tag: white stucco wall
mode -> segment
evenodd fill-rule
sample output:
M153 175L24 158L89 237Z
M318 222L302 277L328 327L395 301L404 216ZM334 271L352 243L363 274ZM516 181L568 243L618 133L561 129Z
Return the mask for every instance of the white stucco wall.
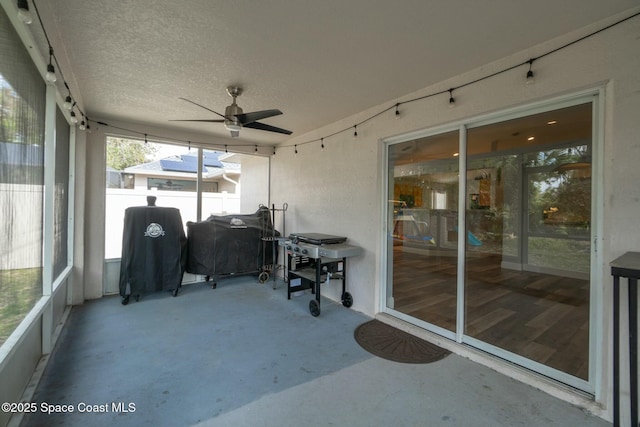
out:
M380 257L382 193L381 139L420 129L426 129L508 108L591 88L606 88L605 154L605 235L602 248L606 262L629 250L638 249L638 236L635 225L640 201L639 172L637 167L640 127L637 119L640 114L640 40L640 19L635 19L534 62L537 83L530 85L522 84L527 68L523 67L455 91L456 108L448 109L448 94L400 106L401 116L396 120L393 110L359 126L357 140L353 136L353 125L398 102L455 87L542 54L586 34L588 30L561 38L425 89L394 100L310 133L292 138L286 145L300 144L318 138L313 144L299 145L295 156L293 146L279 148L277 155L272 157L272 197L275 202L287 201L290 208L286 227L293 232L314 231L347 235L351 242L365 247L368 253L362 258L352 260L353 272L350 283L358 297L353 306L371 315L376 311L372 296L373 283L379 285L376 263ZM350 130L324 140L325 150L320 149L320 138L346 127ZM609 282L608 268L604 268L603 282Z
M396 103L456 87L542 55L616 21L612 19L557 39L416 92L391 100L385 104L290 140L272 157L271 194L276 205L288 202L287 232L320 232L347 236L350 243L365 247L365 256L349 259L348 286L354 298L354 309L372 315L378 312L379 294L383 285L379 265L384 262L382 242L384 238L382 219L384 206L382 150L382 139L421 129L428 129L506 109L590 89L604 89L603 172L599 177L603 190L602 222L604 231L598 238L597 247L601 255L600 276L594 279L601 292L599 316L593 326L602 332L599 350L603 354L596 384L596 399L607 406L602 416L611 417L611 385L609 375L611 363L611 279L609 262L627 251L640 251L640 230L637 225L640 212L640 119L640 16L536 61L533 67L536 84L526 86L523 81L528 67L521 67L455 91L456 107L448 109L448 93L400 106L401 117L396 119L393 109L359 126L357 140L353 136L353 126ZM325 150L320 149L320 139L342 129L349 130L324 140ZM322 293L338 300L337 285ZM293 153L296 143L298 154Z
M527 67L521 67L455 91L456 108L448 109L448 93L401 106L398 121L392 110L358 126L358 138L354 140L352 127L395 103L459 86L548 52L615 21L609 20L530 49L414 93L402 95L398 98L304 135L297 135L285 143L271 159L270 202L279 207L287 202L286 232L317 232L348 236L349 242L365 249L365 255L348 259L348 287L354 298L353 309L373 316L378 310L379 293L383 285L379 266L384 261L382 244L384 233L382 221L383 200L382 139L421 129L427 129L538 101L589 89L604 89L603 172L599 177L603 190L602 222L603 232L597 243L601 255L600 276L594 278L601 292L601 308L593 326L602 331L599 350L603 355L598 371L596 396L605 409L601 415L611 418L611 335L611 278L608 263L626 251L640 250L640 229L636 226L640 209L640 169L637 165L640 153L640 19L636 18L538 60L533 65L537 83L527 86L523 82ZM98 127L86 138L86 184L84 222L84 298L101 297L104 253L104 137L109 128ZM184 139L197 137L137 125L139 130ZM338 284L323 289L323 294L336 300L339 296ZM243 166L243 190L251 186L251 177ZM324 140L325 150L320 149L320 138L342 129L350 129ZM254 201L248 201L243 191L242 209ZM113 123L125 128L136 128L130 123ZM298 155L294 154L293 144L298 144ZM317 139L315 143L299 145Z
M268 179L269 173L269 158L262 156L246 156L242 158L242 177L232 176L232 179L240 179L242 189L240 199L241 213L251 213L257 211L260 205L268 205L269 201L269 183Z

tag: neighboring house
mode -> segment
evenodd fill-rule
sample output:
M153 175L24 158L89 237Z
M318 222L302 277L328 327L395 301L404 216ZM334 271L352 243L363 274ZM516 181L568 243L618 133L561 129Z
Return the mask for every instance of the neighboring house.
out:
M124 188L133 188L141 190L185 191L196 192L198 163L197 154L185 153L187 154L176 155L147 163L126 168L123 174L123 180ZM228 161L235 155L233 154L205 151L203 162L203 192L214 193L226 192L236 194L240 191L239 183L241 171L240 164ZM127 178L131 179L133 176L132 182L127 183Z

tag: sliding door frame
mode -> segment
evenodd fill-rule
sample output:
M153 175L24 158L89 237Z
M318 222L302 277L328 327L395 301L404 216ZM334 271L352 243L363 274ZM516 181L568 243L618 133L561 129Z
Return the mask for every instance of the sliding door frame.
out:
M538 373L600 398L602 376L599 370L602 366L603 350L598 344L604 335L603 290L598 284L603 276L603 257L600 249L603 230L603 169L604 113L605 87L597 87L546 100L506 109L498 112L479 116L447 125L412 132L387 138L381 141L383 145L382 165L383 177L381 208L382 226L381 246L383 255L379 273L381 278L378 311L398 318L462 345L467 345ZM467 130L474 128L554 110L591 102L592 108L592 156L591 221L589 336L589 379L584 380L464 334L465 316L465 276L466 248L465 233L458 233L458 246L456 332L450 331L393 309L393 266L389 265L392 255L389 239L393 231L391 227L392 212L388 202L394 198L390 191L393 172L389 166L389 152L391 146L412 140L459 130L459 153L458 162L460 174L459 184L458 229L465 230L466 216L466 206Z

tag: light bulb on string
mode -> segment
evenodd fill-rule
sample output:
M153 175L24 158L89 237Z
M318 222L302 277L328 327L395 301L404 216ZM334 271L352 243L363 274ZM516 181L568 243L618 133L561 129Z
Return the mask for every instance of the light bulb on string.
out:
M257 154L258 150L258 147L259 146L255 145L255 150L254 150Z
M68 92L68 95L67 95L63 104L63 108L64 108L69 111L72 110L73 106L73 102L70 91L69 87L66 81L64 81L64 85L66 88Z
M535 83L535 80L534 73L532 70L532 65L534 61L534 59L531 59L528 61L529 65L529 69L526 74L525 83L527 85L529 85Z
M400 117L400 113L398 109L398 108L400 104L398 102L395 106L395 115L396 119L399 119Z
M85 129L88 133L91 133L91 129L90 124L88 118L87 121Z
M227 144L224 145L225 149L225 153L228 153Z
M296 155L298 154L297 145L294 145L294 154Z
M188 141L188 151L191 151L191 141Z
M277 147L273 146L273 155L276 155L276 148Z
M52 63L53 52L53 48L49 46L49 62L47 66L47 72L45 76L45 78L48 82L53 83L57 82L57 77L55 73L55 68Z
M323 138L321 138L321 150L324 151L325 147L324 145Z
M357 126L358 125L354 125L354 130L353 137L356 138L358 137Z
M29 9L28 0L17 0L18 16L21 21L25 24L27 24L27 25L32 23L33 19L32 15Z
M85 122L86 121L82 120L79 126L79 130L84 130L86 129Z
M453 96L453 88L449 89L449 108L454 108L455 106L455 99Z
M70 116L70 120L72 124L77 124L78 122L77 116L76 115L74 111L71 111Z

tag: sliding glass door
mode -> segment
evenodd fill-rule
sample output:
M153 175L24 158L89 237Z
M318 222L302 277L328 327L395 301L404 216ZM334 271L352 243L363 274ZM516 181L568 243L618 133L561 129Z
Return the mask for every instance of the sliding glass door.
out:
M564 104L562 108L537 109L534 113L476 124L463 124L459 130L388 144L387 287L386 311L444 336L470 345L585 390L589 390L591 324L592 192L591 168L593 129L593 97Z
M466 211L467 241L465 269L465 313L464 334L500 349L584 380L588 379L589 355L589 336L591 188L591 102L469 129L467 136L467 191L470 199L477 198L479 203L470 203Z
M388 304L397 311L453 333L456 329L457 268L458 260L457 241L458 199L459 190L458 131L446 133L405 142L391 146L389 152L391 177L390 182L388 208L389 230L388 241L392 287Z

